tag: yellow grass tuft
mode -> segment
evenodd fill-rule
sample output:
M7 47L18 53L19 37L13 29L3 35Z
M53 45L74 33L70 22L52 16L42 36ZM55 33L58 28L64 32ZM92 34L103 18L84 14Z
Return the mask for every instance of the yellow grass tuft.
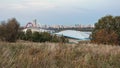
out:
M120 47L118 46L105 45L89 44L72 44L54 43L38 43L26 42L8 43L4 42L0 42L0 68L119 68L120 66Z

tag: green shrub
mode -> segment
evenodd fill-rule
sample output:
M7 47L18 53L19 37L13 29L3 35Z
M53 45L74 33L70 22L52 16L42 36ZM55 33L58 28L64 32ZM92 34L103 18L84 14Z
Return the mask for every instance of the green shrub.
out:
M32 35L32 41L35 42L39 42L40 40L40 36L39 32L34 32Z
M67 40L64 36L60 36L60 37L55 35L49 34L51 33L43 32L33 32L32 34L31 30L27 30L26 33L22 32L20 32L18 36L19 36L19 39L24 40L36 42L64 42L62 43L68 42L68 38Z
M19 31L18 36L17 38L23 40L25 40L26 39L25 34L23 31Z
M32 39L32 33L31 29L29 29L26 31L25 38L26 36L26 40L31 41Z

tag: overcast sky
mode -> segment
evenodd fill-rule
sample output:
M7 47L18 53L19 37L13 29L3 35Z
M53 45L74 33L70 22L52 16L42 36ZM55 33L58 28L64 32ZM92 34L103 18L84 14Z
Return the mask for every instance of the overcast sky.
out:
M0 0L0 21L7 20L14 17L18 20L21 25L25 25L26 23L31 21L35 19L37 19L37 21L39 24L43 24L54 25L52 24L68 25L81 24L85 25L90 24L94 24L100 18L106 15L120 16L120 0Z

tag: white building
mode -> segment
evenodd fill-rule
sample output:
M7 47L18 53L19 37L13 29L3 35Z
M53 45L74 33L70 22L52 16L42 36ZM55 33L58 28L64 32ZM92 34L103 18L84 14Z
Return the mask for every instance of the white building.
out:
M25 32L29 29L33 32L44 32L53 33L55 31L49 30L38 28L27 28L23 29L23 32L27 33Z
M91 32L86 32L73 30L66 30L62 31L54 34L59 35L63 35L65 37L72 38L70 39L82 40L82 41L86 40L90 40L89 35L90 37Z

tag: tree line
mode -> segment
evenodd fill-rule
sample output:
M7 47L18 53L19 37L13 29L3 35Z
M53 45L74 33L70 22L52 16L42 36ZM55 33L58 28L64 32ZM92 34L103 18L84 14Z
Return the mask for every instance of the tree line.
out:
M3 41L12 42L16 42L18 40L22 40L36 42L64 42L62 43L68 42L68 38L67 40L64 36L59 36L53 35L49 33L45 32L33 32L30 30L26 30L28 31L24 32L21 30L20 29L20 25L18 21L14 18L11 19L7 20L9 21L2 21L0 25L0 40Z
M22 31L19 33L18 38L22 40L36 42L59 42L64 43L68 42L68 39L63 36L59 36L51 34L47 32L32 32L31 29L29 29L25 32L22 32Z

